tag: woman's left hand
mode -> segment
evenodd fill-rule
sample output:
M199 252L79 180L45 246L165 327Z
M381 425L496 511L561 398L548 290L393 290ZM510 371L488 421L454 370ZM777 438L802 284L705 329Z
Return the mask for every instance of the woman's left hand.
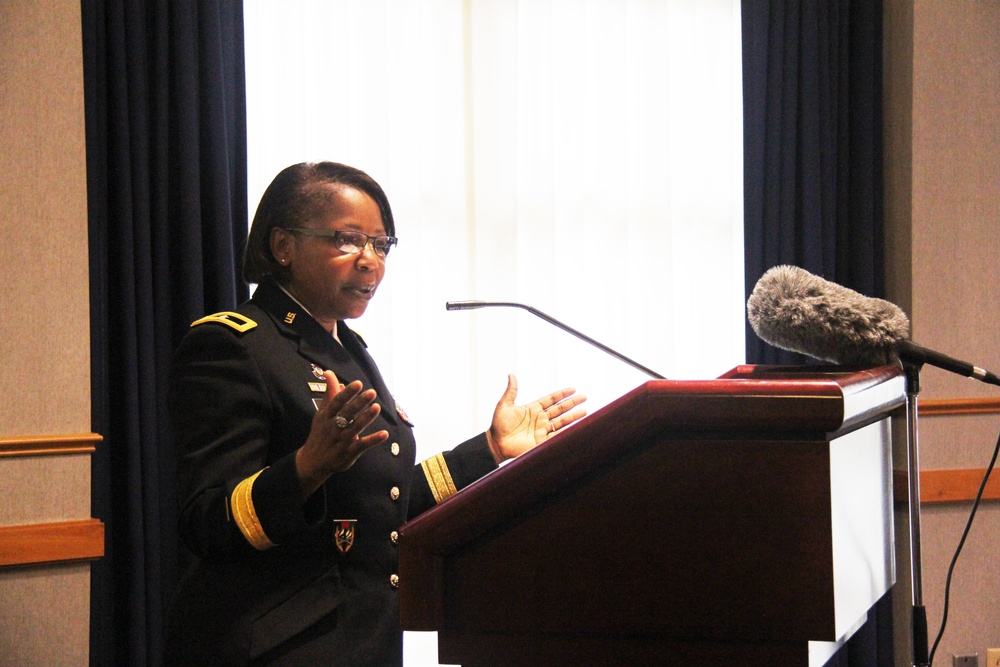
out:
M517 381L515 375L509 374L507 387L494 412L491 426L486 435L492 453L498 464L515 457L546 440L559 430L585 416L587 411L576 407L586 401L586 395L577 395L575 389L567 388L554 392L525 405L515 405L517 390Z

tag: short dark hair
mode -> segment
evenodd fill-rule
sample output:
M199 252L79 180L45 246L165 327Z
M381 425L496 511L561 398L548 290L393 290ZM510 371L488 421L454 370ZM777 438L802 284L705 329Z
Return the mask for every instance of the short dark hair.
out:
M287 269L279 264L271 253L270 240L272 230L277 228L303 227L335 205L335 198L340 189L328 186L352 187L369 195L378 205L386 235L395 236L395 226L391 208L386 195L379 184L363 171L340 163L324 161L291 165L279 172L265 191L259 203L250 229L243 261L243 279L248 283L259 283L270 275L279 280Z

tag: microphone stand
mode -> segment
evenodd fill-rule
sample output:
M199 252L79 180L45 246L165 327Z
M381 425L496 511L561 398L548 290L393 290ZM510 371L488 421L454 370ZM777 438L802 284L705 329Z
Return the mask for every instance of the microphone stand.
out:
M969 363L920 346L905 339L896 343L896 352L905 371L907 394L908 496L912 603L912 617L913 665L917 667L928 667L930 663L926 611L922 601L920 507L919 452L917 418L917 396L920 390L920 371L924 363L996 386L1000 386L1000 376Z
M917 413L917 399L920 389L919 375L922 363L909 361L904 359L902 363L906 379L907 444L908 464L908 496L912 610L911 629L913 666L924 667L929 666L927 617L922 598L921 552L919 455Z
M513 302L456 301L450 301L446 303L446 310L467 310L488 307L511 307L523 309L576 337L590 344L635 368L656 379L666 379L664 375L659 374L588 336L564 324L544 313L530 306L524 304Z

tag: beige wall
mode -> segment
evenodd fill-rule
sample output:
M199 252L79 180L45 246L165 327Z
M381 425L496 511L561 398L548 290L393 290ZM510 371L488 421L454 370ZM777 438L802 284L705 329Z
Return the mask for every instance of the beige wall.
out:
M90 369L84 115L80 2L69 1L3 0L0 4L0 226L0 364L0 519L0 528L29 524L48 524L90 518L90 457L86 453L21 455L10 444L33 436L77 434L90 432ZM89 564L77 562L0 568L0 665L87 665L89 625ZM0 533L0 553L9 554L10 533Z
M889 298L908 309L916 342L1000 373L1000 301L996 298L1000 277L1000 3L993 0L886 0L886 184ZM987 647L1000 647L1000 503L993 501L981 507L957 565L952 581L948 624L933 664L950 667L953 654L977 653L983 666ZM1000 415L921 418L919 428L921 470L985 468L1000 431ZM967 520L971 503L927 506L922 512L923 582L931 643L940 628L947 570ZM1000 389L927 367L922 371L920 400L1000 396Z

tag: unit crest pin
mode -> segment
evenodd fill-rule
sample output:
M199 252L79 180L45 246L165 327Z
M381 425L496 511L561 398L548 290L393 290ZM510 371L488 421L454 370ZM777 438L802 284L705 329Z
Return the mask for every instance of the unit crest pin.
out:
M334 535L336 547L340 553L347 553L353 545L356 533L355 526L357 519L351 519L347 520L334 520Z

